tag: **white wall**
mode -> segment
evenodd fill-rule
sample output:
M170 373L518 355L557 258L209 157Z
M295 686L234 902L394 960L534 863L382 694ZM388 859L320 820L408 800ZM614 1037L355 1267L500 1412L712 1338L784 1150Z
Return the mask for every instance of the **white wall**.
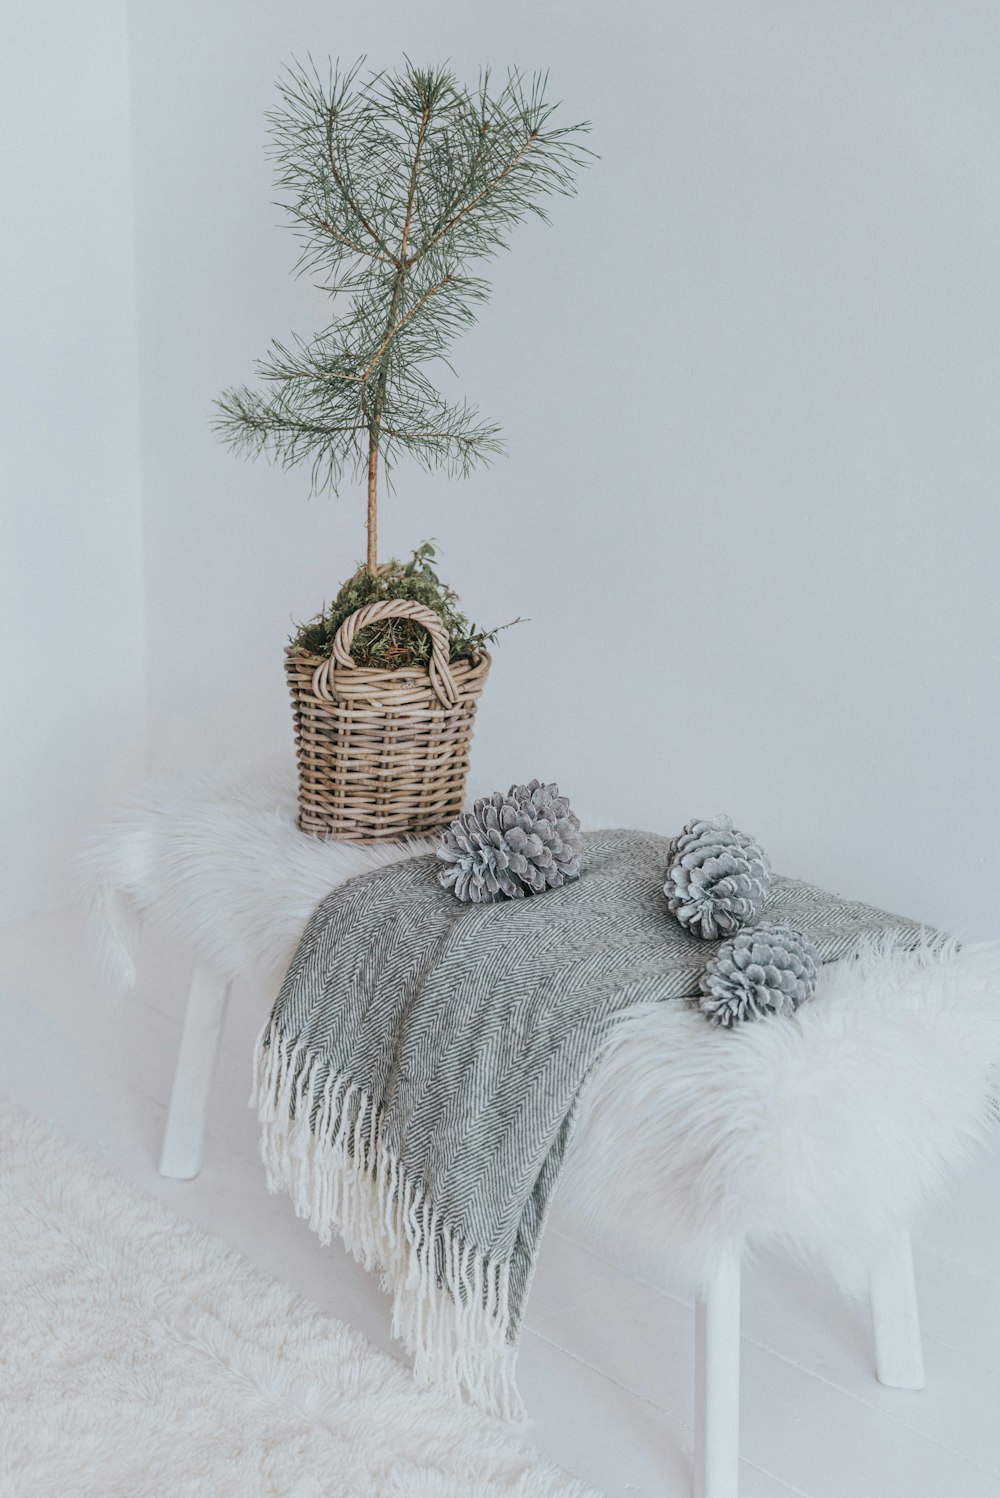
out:
M0 53L0 200L4 222L0 246L0 494L2 517L0 600L2 649L0 764L3 813L0 915L12 918L64 898L70 887L70 862L80 830L135 766L142 735L143 624L128 76L125 1L6 0Z
M279 65L291 56L446 59L471 77L481 61L548 67L569 116L592 116L599 161L573 201L553 204L554 227L527 226L493 272L495 300L455 352L461 389L506 427L510 456L463 486L403 469L383 520L384 549L399 553L428 535L440 538L448 574L482 623L531 616L504 639L480 714L474 777L477 790L536 775L557 778L589 824L637 824L669 832L690 816L726 809L764 841L779 868L974 935L998 934L997 652L998 314L1000 13L989 3L737 3L510 3L490 8L390 0L378 7L285 0L177 0L131 7L150 688L155 762L192 763L291 743L280 656L290 619L316 611L363 552L361 493L309 501L305 476L240 462L215 443L207 427L213 395L247 376L269 337L316 327L322 298L288 276L295 245L272 206L263 120Z

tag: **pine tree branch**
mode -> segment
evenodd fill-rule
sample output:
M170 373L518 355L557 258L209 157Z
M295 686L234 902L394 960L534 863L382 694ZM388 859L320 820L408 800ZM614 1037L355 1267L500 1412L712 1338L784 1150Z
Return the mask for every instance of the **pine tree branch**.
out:
M251 440L264 447L270 440L280 447L282 437L289 434L306 435L323 439L331 434L349 434L369 431L367 422L331 425L315 421L309 421L289 414L280 401L264 405L256 411L249 410L241 400L242 409L223 420L216 422L216 427L231 445Z
M350 424L335 426L329 426L296 419L282 418L280 424L282 430L321 437L331 433L359 433L368 431L367 423Z
M382 253L381 258L398 267L398 262L361 210L349 189L338 167L333 148L333 142L336 111L332 103L326 110L326 153L332 177L338 188L345 203L360 224L374 240Z
M412 432L398 431L387 426L383 426L383 431L385 435L393 440L404 442L416 442L428 440L452 441L470 446L480 445L480 437L459 432L439 431L420 431Z
M337 381L348 383L361 383L362 376L355 374L349 374L325 370L313 366L305 369L289 373L284 378L303 380L310 379L319 379Z
M412 305L393 327L389 327L381 344L365 369L358 378L363 384L367 383L390 346L400 332L431 298L454 280L454 275L449 273L425 291Z
M345 247L360 255L389 265L398 266L396 259L389 254L383 254L355 242L344 235L328 220L323 217L316 220L318 226Z
M424 245L406 262L407 266L412 266L449 233L464 218L487 199L514 170L537 139L539 133L537 129L531 132L515 156L498 176L483 188L477 196L449 219L440 229L433 233L432 238Z
M435 232L452 213L455 207L467 193L475 179L478 166L486 146L488 133L497 118L500 107L500 98L494 100L488 119L485 108L489 78L488 68L481 77L481 91L479 137L473 150L461 184L448 201L448 205L442 212Z
M430 104L429 99L424 105L418 130L407 199L406 212L397 263L402 275L403 267L407 266L406 251L411 226L421 154L426 134L427 126L430 115Z

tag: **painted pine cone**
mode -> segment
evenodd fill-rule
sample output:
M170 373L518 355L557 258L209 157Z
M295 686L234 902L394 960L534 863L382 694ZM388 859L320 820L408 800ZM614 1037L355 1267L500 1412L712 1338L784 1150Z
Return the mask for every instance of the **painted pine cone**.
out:
M439 882L463 901L490 903L506 898L519 898L578 879L583 840L578 819L556 785L532 780L529 784L512 786L506 796L499 792L475 801L472 811L461 814L444 833L436 855L446 866L439 871Z
M818 958L815 948L802 933L782 924L765 923L740 933L724 943L708 962L700 981L701 995L699 1003L702 1010L715 1024L728 1027L741 1021L757 1019L769 1014L790 1014L816 991Z
M767 895L771 872L768 857L752 837L735 829L729 816L719 816L710 820L695 820L688 823L671 845L669 869L664 887L670 910L682 925L705 939L728 937L757 918Z

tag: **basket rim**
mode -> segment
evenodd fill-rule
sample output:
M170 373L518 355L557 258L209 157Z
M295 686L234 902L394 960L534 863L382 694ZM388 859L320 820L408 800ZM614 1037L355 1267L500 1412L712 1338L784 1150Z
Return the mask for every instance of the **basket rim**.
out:
M417 665L395 668L382 668L355 663L354 670L383 679L430 678L429 668L425 665ZM300 663L312 670L331 657L297 649L288 644L285 648L284 655L286 665ZM450 662L452 672L460 671L464 674L492 664L492 656L485 648L476 657L462 656Z

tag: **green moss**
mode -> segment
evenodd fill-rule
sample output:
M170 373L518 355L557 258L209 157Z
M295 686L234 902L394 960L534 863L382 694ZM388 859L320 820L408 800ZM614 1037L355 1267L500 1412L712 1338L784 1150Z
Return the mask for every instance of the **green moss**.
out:
M481 631L458 610L458 595L441 582L434 571L435 549L431 542L424 542L405 564L393 559L373 575L362 565L343 585L331 604L313 619L299 626L289 641L293 651L328 657L338 628L348 616L367 604L388 599L412 599L430 608L443 620L449 635L451 661L477 654L484 646L495 641L500 629ZM425 629L410 619L389 619L368 626L355 635L351 655L359 665L389 669L428 664L430 656L430 639Z

